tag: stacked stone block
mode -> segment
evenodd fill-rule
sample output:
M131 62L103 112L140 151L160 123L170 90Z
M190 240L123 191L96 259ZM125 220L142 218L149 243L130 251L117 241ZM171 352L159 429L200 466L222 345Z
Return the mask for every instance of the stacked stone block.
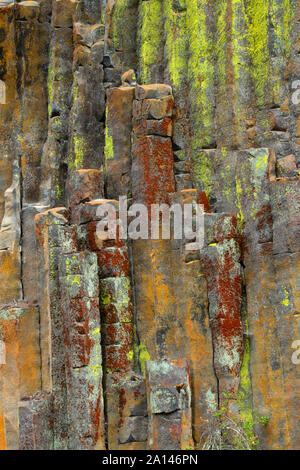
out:
M148 445L150 449L154 450L165 449L163 450L188 449L193 445L191 423L191 401L190 378L188 366L185 360L181 359L174 361L148 361L146 367L146 380L147 396L149 419L149 430Z
M136 87L135 98L133 105L133 120L132 175L132 196L134 202L140 202L144 204L149 208L152 203L167 203L167 194L175 191L174 167L174 163L171 134L172 136L172 124L171 120L172 116L174 100L172 93L171 87L161 84Z
M148 416L146 395L145 382L145 378L135 373L132 373L118 379L112 376L107 388L107 415L109 420L108 433L108 448L114 450L144 450L147 448L148 428Z

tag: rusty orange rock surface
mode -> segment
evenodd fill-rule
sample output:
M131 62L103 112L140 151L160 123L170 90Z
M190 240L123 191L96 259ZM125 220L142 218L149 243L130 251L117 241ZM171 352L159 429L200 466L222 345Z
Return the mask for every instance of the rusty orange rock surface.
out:
M300 150L299 114L300 96L299 26L300 4L293 0L220 0L216 2L192 0L46 0L28 1L0 0L0 449L45 450L141 450L236 449L299 450L300 391L299 372L300 341L299 316L300 189L299 180ZM193 226L179 236L173 231L179 219L186 222L189 208ZM164 230L165 208L172 206L169 237ZM196 228L198 206L202 204L201 227ZM157 205L158 218L153 225L152 203Z

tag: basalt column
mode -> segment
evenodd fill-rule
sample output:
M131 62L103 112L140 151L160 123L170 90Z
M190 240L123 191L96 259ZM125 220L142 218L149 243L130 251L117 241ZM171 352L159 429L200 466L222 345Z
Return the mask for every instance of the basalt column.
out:
M189 253L187 245L190 243L188 239L176 240L171 235L171 240L163 239L159 234L157 240L136 240L132 241L138 340L139 339L139 355L141 370L145 372L145 361L150 359L154 361L187 358L190 367L193 436L198 446L203 438L207 421L211 420L213 412L217 405L217 385L212 360L212 340L209 325L206 282L200 262L199 250ZM145 204L150 214L152 204L169 204L178 203L183 214L185 204L195 205L205 203L205 195L193 189L176 192L173 151L172 146L173 125L172 98L166 85L149 85L136 88L136 99L133 108L133 126L134 130L133 153L133 200ZM179 298L177 292L182 290L182 283L188 285Z

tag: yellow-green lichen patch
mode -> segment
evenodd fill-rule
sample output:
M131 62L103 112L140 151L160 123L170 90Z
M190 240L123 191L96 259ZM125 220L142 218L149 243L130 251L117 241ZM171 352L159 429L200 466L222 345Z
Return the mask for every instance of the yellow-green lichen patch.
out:
M247 158L242 161L239 164L237 173L235 177L235 183L236 199L235 203L238 210L238 225L241 230L245 222L245 214L248 220L249 215L254 220L255 220L257 212L261 206L261 203L269 204L269 195L267 191L264 191L264 184L267 180L269 157L268 149L263 148L251 149L247 151ZM243 213L245 209L246 214Z
M124 28L123 24L124 16L125 11L128 6L128 0L117 0L119 1L115 3L112 18L113 29L112 36L113 42L113 46L115 50L120 50L122 47L122 32Z
M243 229L244 221L244 216L242 208L241 200L243 192L242 185L238 177L236 175L236 196L237 196L236 200L236 204L239 210L237 217L237 224L239 229L241 230Z
M244 325L246 329L246 335L247 335L244 339L244 351L242 363L240 373L240 383L237 398L239 409L240 414L246 426L250 430L252 430L254 422L253 419L252 394L252 387L250 373L250 345L248 335L248 325L247 318L244 318Z
M144 376L146 372L145 367L145 362L151 360L150 354L148 352L144 343L141 343L139 347L139 358L141 371Z
M281 299L281 304L289 310L287 311L291 311L293 307L292 295L291 294L290 288L286 287L285 287L280 291Z
M134 355L134 351L132 350L130 350L127 355L128 356L128 360L131 362L133 361Z
M283 300L282 303L284 306L289 306L289 301L288 292L286 296Z
M161 0L149 0L140 2L139 11L139 20L138 35L139 55L141 79L142 83L151 83L151 72L150 67L157 64L160 58L161 49L163 46L163 9Z
M220 0L217 5L217 14L216 27L217 31L216 44L217 70L218 86L220 91L224 93L224 89L226 82L226 47L227 39L226 35L227 25L226 21L227 9L228 4L227 0Z
M272 84L275 102L280 104L283 99L282 92L284 89L283 82L284 78L282 72L286 65L286 61L291 53L292 42L291 33L294 16L295 8L294 2L290 0L270 0L270 19L274 28L273 53L276 57L276 59L272 64L272 73L270 80Z
M245 128L245 115L247 111L249 90L251 85L250 81L249 58L249 35L247 19L244 0L232 0L232 65L234 81L234 92L233 96L234 118L235 132L237 144L243 141L243 132Z
M269 0L249 0L248 3L249 27L249 51L251 56L252 64L251 71L255 89L256 98L258 106L263 106L266 101L267 95L266 93L270 75L270 65L269 42L268 28L269 26Z
M289 57L291 50L291 32L293 21L295 14L295 3L291 0L270 0L270 16L272 23L274 26L274 45L276 56L280 57L281 54L284 57Z
M247 20L244 0L232 0L232 35L233 57L232 61L234 68L235 76L238 81L244 72L249 70L248 69L247 53L249 46L249 35L247 27Z
M101 281L100 288L100 299L103 306L111 305L112 309L116 312L118 319L121 323L125 323L132 322L132 307L130 295L130 282L129 278L125 277L118 277L114 278L107 278Z
M253 195L254 199L257 198L258 193L261 191L263 182L267 176L269 157L268 149L261 148L263 149L253 149L249 152L249 156L251 168L251 174L254 176L252 181L254 188ZM269 199L268 193L264 195L266 203ZM254 217L255 213L252 214Z
M52 247L49 251L49 274L50 280L54 280L56 276L56 264L54 254L54 250Z
M110 304L111 300L111 298L109 294L103 294L101 297L101 301L103 305L107 305Z
M60 186L59 182L57 182L55 186L55 197L57 201L61 199L63 195L64 192L63 187Z
M164 26L165 30L165 37L166 53L168 61L168 69L172 85L176 88L180 86L183 80L187 79L187 38L185 0L181 0L181 8L175 10L173 0L163 0L163 9L165 17L165 22Z
M214 47L212 33L208 25L210 1L206 0L201 1L191 0L187 4L187 15L186 13L189 49L188 72L188 79L190 88L190 92L191 137L192 149L195 150L210 145L213 137L214 94Z
M293 21L295 17L295 13L296 5L293 1L289 0L283 0L283 34L284 52L287 57L289 57L291 52L292 45L291 40L291 33L292 29Z
M213 167L211 159L208 152L202 151L198 151L193 154L193 178L194 184L197 189L201 189L205 191L208 197L209 197L212 191L212 177Z
M78 99L78 95L79 91L78 86L77 84L74 84L72 88L73 104L77 104L76 103Z
M236 191L235 184L232 177L232 173L234 173L235 169L235 163L234 158L231 158L231 154L226 147L221 147L221 150L216 151L217 159L217 166L221 168L221 169L218 175L218 179L221 178L221 184L222 192L224 196L230 204L235 201L236 195Z
M54 91L54 87L53 89L55 75L54 66L54 55L53 50L50 51L49 60L48 79L48 113L50 117L51 111L51 104L53 101Z
M68 157L68 164L70 169L73 170L78 170L83 168L83 164L85 155L88 149L88 145L84 138L84 137L75 134L73 137L74 155L70 154Z
M131 52L136 50L136 24L137 20L136 13L136 0L119 0L113 5L112 22L112 34L113 46L115 50L124 52L123 61L123 66L130 68L132 67L132 63Z
M88 366L88 368L91 374L97 378L101 375L100 374L102 375L102 366L99 364L95 364L97 365L92 365Z
M75 285L75 284L79 286L81 285L81 281L80 276L76 275L77 276L72 277L71 282L71 286Z
M108 120L108 108L106 108L106 117L105 136L105 145L104 150L105 162L107 162L109 160L113 159L114 155L113 144L113 138L110 132Z

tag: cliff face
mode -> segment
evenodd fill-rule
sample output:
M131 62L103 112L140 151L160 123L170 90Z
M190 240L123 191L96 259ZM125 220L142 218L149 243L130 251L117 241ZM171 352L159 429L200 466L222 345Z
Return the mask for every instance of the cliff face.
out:
M298 169L300 158L300 6L297 0L51 0L14 2L2 0L0 10L0 449L179 449L227 446L253 448L257 434L260 449L299 449L300 384L299 379L299 306L300 198ZM98 239L99 213L107 201L120 213L119 195L150 208L151 204L204 204L204 243L201 249L187 250L188 238L170 239ZM237 442L225 426L230 419L243 437Z

